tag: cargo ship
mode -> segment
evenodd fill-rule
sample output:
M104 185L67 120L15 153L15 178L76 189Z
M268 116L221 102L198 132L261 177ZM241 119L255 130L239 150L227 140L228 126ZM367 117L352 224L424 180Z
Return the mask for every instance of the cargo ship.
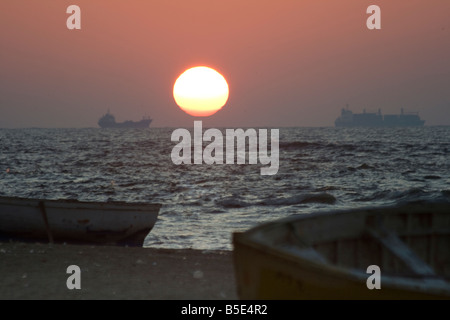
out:
M405 113L402 107L400 114L392 114L382 115L380 109L376 112L366 112L365 110L361 113L356 114L349 110L347 105L347 108L342 109L341 114L342 115L335 120L335 126L338 127L416 127L424 125L425 121L421 119L417 113Z
M152 119L148 117L144 117L142 120L138 121L130 121L130 120L122 122L116 122L115 117L108 111L106 114L99 119L98 124L101 128L148 128L150 124L152 121Z

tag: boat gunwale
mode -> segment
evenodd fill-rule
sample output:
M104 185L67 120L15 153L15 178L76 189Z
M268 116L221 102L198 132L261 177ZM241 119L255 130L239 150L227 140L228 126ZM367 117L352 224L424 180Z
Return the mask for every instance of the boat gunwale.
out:
M65 204L70 205L67 209L85 209L104 210L123 211L128 210L136 212L144 211L148 211L149 209L158 210L163 206L159 203L130 202L118 201L108 201L104 202L94 201L81 201L74 199L36 199L32 198L10 197L0 197L0 205L29 206L31 205L36 206L43 202L46 207L53 208L64 207Z

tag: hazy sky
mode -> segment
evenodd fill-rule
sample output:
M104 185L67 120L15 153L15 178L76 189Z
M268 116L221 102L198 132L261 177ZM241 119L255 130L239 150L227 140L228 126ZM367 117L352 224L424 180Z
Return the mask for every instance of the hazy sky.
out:
M213 116L204 119L204 125L219 127L294 126L332 126L342 107L347 104L356 112L381 109L385 113L399 113L401 107L408 111L419 111L427 125L450 125L450 0L271 0L169 0L165 1L111 0L42 0L38 1L2 0L0 4L0 127L97 127L97 121L109 108L118 121L138 120L147 115L154 119L152 126L191 127L197 118L185 114L174 102L172 91L175 80L186 68L198 65L210 66L223 74L229 83L230 95L227 105ZM381 7L381 30L368 30L366 8L373 3ZM74 3L81 8L81 30L68 30L66 8Z

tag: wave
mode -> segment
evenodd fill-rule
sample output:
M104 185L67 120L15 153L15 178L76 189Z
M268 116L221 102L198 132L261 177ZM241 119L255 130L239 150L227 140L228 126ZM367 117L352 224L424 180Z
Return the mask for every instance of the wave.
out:
M360 148L364 148L364 146L360 146L353 144L325 143L317 142L295 141L291 141L289 142L280 142L279 146L281 150L296 150L309 148L314 149L325 149L336 150L351 151L355 151Z
M327 193L320 193L316 194L310 194L298 195L290 197L284 198L279 198L263 200L260 204L263 205L273 206L278 205L293 205L311 203L333 204L336 202L336 198L332 195Z
M226 197L226 198L218 200L215 201L216 204L223 207L224 208L241 208L250 206L251 204L248 203L240 199L233 197Z
M293 142L280 142L279 146L280 150L295 150L304 148L308 148L313 147L311 148L323 147L323 145L319 143L309 142L295 141Z
M356 167L352 167L350 166L346 168L350 171L365 170L374 170L376 169L375 166L372 166L365 163L362 164Z
M311 193L305 194L282 198L271 198L267 199L254 203L250 203L239 198L231 196L215 201L215 204L221 206L225 208L239 208L248 207L253 205L268 206L289 206L293 205L313 203L330 204L334 204L337 200L334 196L330 194L325 192L319 193Z
M356 199L356 201L368 202L389 201L393 201L397 203L413 202L418 201L446 201L450 200L450 190L443 190L439 192L432 192L424 190L425 189L415 187L405 190L384 190L375 192L369 196Z
M423 177L424 179L431 180L436 180L441 179L441 176L435 175L427 175Z

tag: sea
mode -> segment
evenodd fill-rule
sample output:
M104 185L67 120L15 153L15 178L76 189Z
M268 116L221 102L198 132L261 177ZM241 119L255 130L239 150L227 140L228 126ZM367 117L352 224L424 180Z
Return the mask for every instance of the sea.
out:
M178 143L170 141L174 128L118 129L84 128L78 129L46 129L42 128L0 129L0 196L7 196L46 199L76 199L82 201L122 201L134 203L161 203L162 207L156 224L145 240L144 247L167 248L188 248L204 250L232 250L232 233L247 230L259 224L295 215L344 210L365 207L392 206L407 202L450 201L450 126L426 126L410 128L336 128L332 127L310 128L301 127L279 128L279 169L276 175L261 175L261 164L205 164L175 165L171 158L172 149Z

